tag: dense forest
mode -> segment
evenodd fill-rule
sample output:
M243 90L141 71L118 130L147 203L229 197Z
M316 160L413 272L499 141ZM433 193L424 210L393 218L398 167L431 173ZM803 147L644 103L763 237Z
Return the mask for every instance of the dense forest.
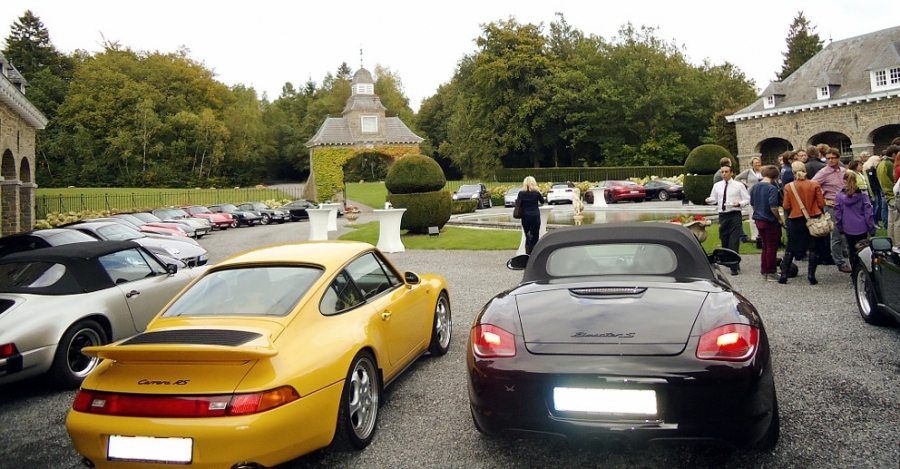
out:
M390 116L398 116L423 139L422 152L434 157L451 177L487 177L500 167L608 166L682 164L689 150L700 143L719 142L731 148L733 137L720 117L756 100L755 84L732 64L691 63L682 49L657 37L653 28L626 25L609 39L575 30L559 14L546 31L543 24L520 24L513 18L483 25L475 52L460 58L454 75L423 102L417 114L411 108L400 77L385 66L374 67L375 89ZM165 53L138 51L110 40L99 53L62 53L51 44L49 31L30 10L12 25L2 52L28 81L27 97L50 119L47 128L38 133L36 171L39 186L195 187L249 185L278 180L304 180L309 171L307 142L328 115L339 116L350 93L351 70L344 62L317 83L311 80L296 86L288 81L274 101L244 85L227 86L216 80L214 73L184 50ZM349 181L354 173L373 168L346 167Z

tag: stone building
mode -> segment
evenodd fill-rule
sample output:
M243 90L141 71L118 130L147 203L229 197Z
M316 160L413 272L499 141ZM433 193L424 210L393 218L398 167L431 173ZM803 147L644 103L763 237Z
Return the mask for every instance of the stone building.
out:
M0 154L2 158L0 162L0 235L30 230L34 223L35 185L35 146L36 130L45 128L48 119L25 97L27 82L4 56L0 53Z
M757 101L727 118L736 128L739 161L742 167L749 167L749 159L755 156L761 157L763 164L776 164L777 156L787 150L804 149L808 146L823 143L840 149L846 160L857 156L864 150L875 155L888 146L891 140L900 135L900 26L830 43L825 48L782 81L770 83Z
M342 172L341 168L348 158L361 153L380 154L389 160L401 156L398 152L403 153L413 152L418 153L419 145L424 139L413 132L397 117L386 117L386 108L375 93L373 76L365 68L360 68L354 75L351 82L351 95L347 101L340 117L327 117L315 134L305 145L310 151L310 175L304 191L304 197L310 200L317 200L320 194L325 200L330 196L323 193L322 180L325 173ZM330 149L347 149L343 152L332 152L336 156L326 161L315 157L317 150ZM331 171L323 165L336 166Z

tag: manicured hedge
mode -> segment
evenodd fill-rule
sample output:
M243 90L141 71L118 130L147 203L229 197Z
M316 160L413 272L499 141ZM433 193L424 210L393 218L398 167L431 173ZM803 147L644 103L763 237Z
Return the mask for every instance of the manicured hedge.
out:
M429 192L408 194L388 194L388 201L396 208L407 208L401 221L401 230L406 230L410 233L428 234L428 227L432 226L443 227L450 218L451 210L451 193L446 191Z

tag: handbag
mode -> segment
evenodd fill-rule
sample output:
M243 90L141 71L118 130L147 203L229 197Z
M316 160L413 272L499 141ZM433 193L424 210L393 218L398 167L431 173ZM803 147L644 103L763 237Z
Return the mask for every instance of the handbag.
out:
M515 207L513 213L513 218L517 219L521 219L522 217L522 213L521 198L517 198L517 199L515 203Z
M827 212L817 217L810 217L810 216L797 191L793 183L789 184L806 219L806 225L811 235L815 237L822 237L830 235L834 228L834 224L830 216Z

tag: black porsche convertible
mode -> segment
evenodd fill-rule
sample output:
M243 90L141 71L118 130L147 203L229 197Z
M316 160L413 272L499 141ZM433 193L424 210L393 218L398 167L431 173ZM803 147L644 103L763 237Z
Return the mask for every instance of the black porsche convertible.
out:
M537 434L601 444L639 444L657 440L692 440L721 442L738 448L767 449L778 443L780 424L769 342L760 314L748 300L735 291L718 269L740 261L738 253L720 248L708 256L691 232L681 225L662 223L625 223L555 229L540 240L531 255L516 256L507 263L511 269L524 269L521 284L492 298L478 314L471 329L467 351L468 391L475 428L490 436Z
M900 249L894 248L890 238L879 237L861 241L857 246L856 255L852 260L854 284L858 309L863 320L869 324L878 325L884 325L900 320L900 291L897 287L900 276Z

